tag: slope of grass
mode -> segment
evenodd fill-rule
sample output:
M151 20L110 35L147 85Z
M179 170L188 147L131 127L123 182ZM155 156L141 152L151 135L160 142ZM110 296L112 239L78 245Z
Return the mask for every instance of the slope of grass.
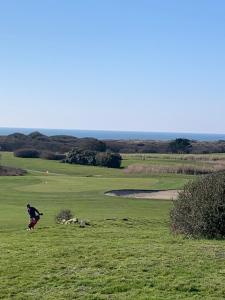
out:
M88 166L75 165L65 164L58 161L47 160L43 159L31 158L30 159L14 157L12 153L2 152L2 164L9 166L15 166L19 168L44 172L47 170L52 173L65 174L75 176L94 176L98 175L110 177L116 177L123 176L122 170L96 167Z
M172 204L168 201L130 199L104 196L104 192L111 189L134 188L156 189L161 188L181 188L186 181L192 177L175 175L144 177L128 177L120 170L64 165L57 162L14 158L10 153L4 153L1 163L34 170L24 177L0 177L0 253L0 299L52 299L146 299L225 299L224 277L225 273L225 241L194 240L172 235L169 228L169 211ZM78 218L90 219L91 227L80 228L76 225L57 225L54 221L54 217L60 208L70 208ZM25 205L29 202L45 213L34 232L25 231L28 220ZM60 175L40 173L34 172L47 170ZM122 219L128 217L128 222Z

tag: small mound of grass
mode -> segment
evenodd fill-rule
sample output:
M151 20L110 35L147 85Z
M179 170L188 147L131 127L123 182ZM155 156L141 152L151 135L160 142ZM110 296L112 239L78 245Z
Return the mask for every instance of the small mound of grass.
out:
M21 176L26 174L27 172L24 170L17 168L10 167L0 166L0 176Z

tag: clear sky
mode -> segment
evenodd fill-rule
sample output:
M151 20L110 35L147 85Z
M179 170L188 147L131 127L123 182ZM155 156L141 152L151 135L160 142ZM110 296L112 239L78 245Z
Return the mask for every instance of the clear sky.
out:
M197 132L225 133L225 0L220 0L70 0L0 0L0 127L23 127L121 130Z

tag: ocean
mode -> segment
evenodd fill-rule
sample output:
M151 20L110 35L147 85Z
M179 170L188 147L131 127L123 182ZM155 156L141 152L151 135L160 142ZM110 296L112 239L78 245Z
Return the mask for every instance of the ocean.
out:
M210 141L225 140L225 134L189 133L167 132L153 132L119 131L92 130L65 129L60 129L26 128L14 128L0 127L0 135L8 135L17 132L21 133L28 134L34 131L39 131L39 132L48 136L57 135L68 135L77 137L81 138L86 137L91 137L104 140L121 140L119 139L128 140L170 140L178 138L186 138L191 140L204 141Z

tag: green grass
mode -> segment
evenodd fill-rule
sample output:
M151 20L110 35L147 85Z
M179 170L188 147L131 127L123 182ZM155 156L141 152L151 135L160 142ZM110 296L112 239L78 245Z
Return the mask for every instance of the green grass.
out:
M102 168L68 165L46 160L14 158L11 153L3 153L2 164L25 168L31 170L25 177L0 177L0 278L0 299L122 299L225 299L225 241L194 240L172 235L169 228L169 211L172 205L170 201L131 199L104 196L104 192L113 189L132 188L153 189L180 188L192 177L177 175L173 175L142 177L128 176L121 170L114 170ZM91 226L82 229L75 225L56 225L53 217L62 208L70 208L78 218L90 219ZM28 220L25 205L29 202L43 211L44 215L34 232L30 233L25 230ZM50 173L47 177L44 173L47 169ZM113 217L116 220L105 220ZM122 221L126 217L129 221Z

